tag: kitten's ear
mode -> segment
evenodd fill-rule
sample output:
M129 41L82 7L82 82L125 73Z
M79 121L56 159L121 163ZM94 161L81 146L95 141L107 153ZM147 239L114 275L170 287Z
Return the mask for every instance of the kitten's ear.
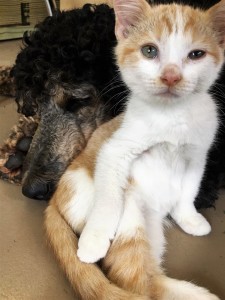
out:
M132 26L135 26L138 22L140 20L146 16L146 11L150 9L150 7L148 3L144 0L114 0L113 3L114 8L116 17L116 22L115 33L117 37L117 39L122 39L127 37L129 32L129 28Z
M219 42L225 49L225 0L221 0L221 1L209 9L208 11L211 21L212 19L214 29L218 34Z

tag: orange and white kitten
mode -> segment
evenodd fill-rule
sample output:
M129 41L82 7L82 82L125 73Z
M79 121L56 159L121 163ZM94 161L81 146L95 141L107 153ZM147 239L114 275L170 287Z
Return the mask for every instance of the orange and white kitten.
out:
M124 81L131 91L121 126L101 148L97 160L94 178L95 195L93 208L79 240L78 257L84 262L95 262L104 257L117 231L125 203L133 200L145 215L146 226L155 258L160 262L163 254L164 245L163 222L168 213L186 233L198 236L210 233L211 227L204 217L196 211L194 203L204 171L208 151L215 137L218 125L216 105L208 91L220 72L224 59L225 37L225 0L221 1L206 12L186 6L178 5L162 5L152 8L143 0L113 0L116 17L116 32L118 43L116 50L117 62ZM129 228L137 221L131 213L124 235L129 235Z
M162 221L169 209L179 225L193 234L206 234L210 228L206 220L194 210L193 201L204 167L206 154L215 134L217 126L217 117L215 104L207 93L207 89L217 76L223 61L225 1L224 0L206 12L179 5L164 5L151 7L143 0L115 0L117 46L116 50L118 63L123 76L131 91L131 95L125 113L98 128L91 137L86 148L73 162L62 177L58 187L46 211L45 223L48 239L59 261L78 296L82 299L105 300L143 299L166 300L219 300L206 290L190 283L169 278L163 272L159 263L162 253L163 238ZM88 262L104 257L101 263L101 270L98 265L81 262L77 255L78 243L80 248L78 253L81 259ZM194 216L200 228L194 223L187 224L187 219ZM79 242L76 235L81 235Z

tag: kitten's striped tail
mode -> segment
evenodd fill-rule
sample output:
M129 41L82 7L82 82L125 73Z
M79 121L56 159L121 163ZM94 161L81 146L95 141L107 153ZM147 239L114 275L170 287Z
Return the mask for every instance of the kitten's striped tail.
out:
M56 256L67 276L79 299L90 300L147 300L147 297L133 294L118 287L110 282L96 264L86 264L81 262L77 256L78 240L71 228L58 211L58 210L54 203L51 203L46 210L45 217L45 226L49 242L54 251Z

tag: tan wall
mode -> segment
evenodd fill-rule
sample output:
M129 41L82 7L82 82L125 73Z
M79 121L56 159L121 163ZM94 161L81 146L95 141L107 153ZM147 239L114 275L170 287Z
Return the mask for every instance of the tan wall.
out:
M61 0L60 3L60 9L63 10L67 10L69 9L82 7L85 3L93 3L95 4L106 3L110 5L112 5L112 0L91 0L87 1L83 0Z

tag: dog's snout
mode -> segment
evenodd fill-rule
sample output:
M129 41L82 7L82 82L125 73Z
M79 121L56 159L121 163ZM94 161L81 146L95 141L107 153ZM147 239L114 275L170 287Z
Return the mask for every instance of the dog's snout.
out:
M49 184L38 180L32 180L27 183L23 184L22 191L23 195L24 195L29 198L32 198L38 200L47 200L50 198L51 194L51 189Z

